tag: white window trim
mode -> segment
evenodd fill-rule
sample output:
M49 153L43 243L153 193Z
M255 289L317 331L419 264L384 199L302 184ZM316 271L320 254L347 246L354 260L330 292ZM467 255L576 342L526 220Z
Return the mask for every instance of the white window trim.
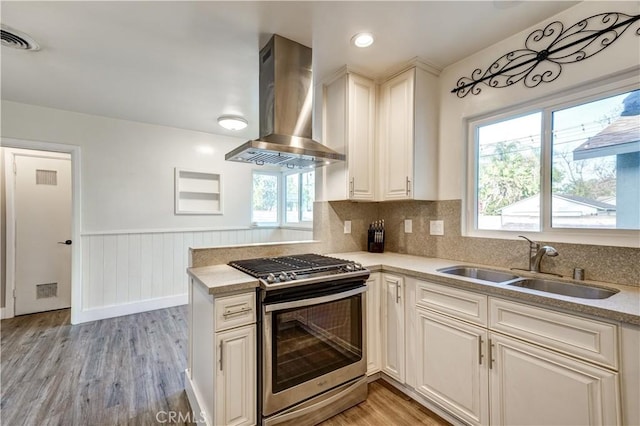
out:
M285 229L308 230L313 227L313 221L286 222L286 193L285 188L286 182L285 180L287 175L305 173L314 170L296 169L289 171L257 170L255 168L252 172L251 203L251 226L255 228L278 228ZM257 174L277 176L278 207L277 214L277 222L255 222L253 216L253 176ZM301 200L301 192L299 192L299 209L302 205Z
M462 236L502 239L519 239L519 235L525 235L531 239L550 242L602 245L639 248L640 244L640 230L551 228L551 173L543 173L551 158L550 144L546 143L551 137L551 111L638 89L640 88L640 81L637 68L632 71L562 92L558 95L519 105L479 116L469 117L464 120L466 133L465 164L465 185L462 203ZM477 183L475 129L485 123L494 123L501 120L531 113L542 110L543 118L541 157L541 202L542 206L540 231L519 231L479 230L476 226L477 203L475 198L477 193Z
M281 191L282 205L281 227L284 227L298 229L310 229L313 225L313 221L301 221L302 197L302 193L301 189L302 183L301 176L303 173L307 173L315 170L295 169L294 170L282 172L282 180L283 190ZM296 222L287 222L286 215L286 177L293 174L297 174L299 175L298 210L300 221Z
M252 170L251 201L251 226L258 228L271 228L280 227L282 210L281 201L280 196L278 199L278 206L276 214L276 222L255 222L253 215L253 203L254 189L253 184L254 176L257 174L275 176L277 177L277 190L278 194L282 194L282 181L280 172L265 170Z

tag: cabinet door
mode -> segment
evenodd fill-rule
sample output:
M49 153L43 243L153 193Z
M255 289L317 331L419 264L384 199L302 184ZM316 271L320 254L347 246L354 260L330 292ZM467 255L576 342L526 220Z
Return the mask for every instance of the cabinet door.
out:
M417 309L417 331L416 335L417 365L416 372L417 379L416 390L420 393L471 424L479 425L488 424L488 372L486 355L487 330L423 309Z
M374 82L370 80L355 74L348 74L348 121L347 125L348 153L349 199L373 201L375 197L375 182L374 176L375 165L374 134L376 101L375 96L376 90Z
M566 356L503 336L491 333L490 338L491 354L490 369L491 425L607 425L620 424L620 402L618 373L613 372Z
M404 309L403 278L387 274L382 274L382 334L383 338L382 347L382 371L398 381L404 384L404 350L405 346L404 329Z
M218 333L216 338L217 346L217 363L216 388L215 425L256 425L256 347L255 324L247 326L241 327Z
M381 367L381 340L380 336L381 316L380 310L381 278L379 273L373 273L370 277L366 284L367 285L366 300L366 323L367 331L366 335L367 339L367 376L379 372Z
M415 69L411 69L386 82L381 87L380 142L381 151L380 160L381 182L381 200L413 199L413 175L414 109L414 91Z

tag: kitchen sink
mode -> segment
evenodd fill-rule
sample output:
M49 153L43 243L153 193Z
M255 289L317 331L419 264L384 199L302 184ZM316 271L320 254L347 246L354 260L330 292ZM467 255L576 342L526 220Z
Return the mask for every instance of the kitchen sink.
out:
M615 289L600 287L596 287L573 283L564 282L541 279L523 279L507 284L514 286L551 293L580 298L589 299L604 299L610 297L619 292L619 290Z
M453 267L442 268L437 270L439 272L471 278L486 281L497 283L502 283L520 278L519 276L504 272L481 268L466 266L455 266Z

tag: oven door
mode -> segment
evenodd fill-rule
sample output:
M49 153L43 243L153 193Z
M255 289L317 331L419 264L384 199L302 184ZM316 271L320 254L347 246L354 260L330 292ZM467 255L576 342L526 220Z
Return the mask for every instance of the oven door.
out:
M263 389L263 416L270 415L365 374L366 370L365 314L366 310L364 294L366 287L361 281L346 289L343 285L339 292L315 296L309 295L302 299L281 301L263 304L263 357L262 361Z

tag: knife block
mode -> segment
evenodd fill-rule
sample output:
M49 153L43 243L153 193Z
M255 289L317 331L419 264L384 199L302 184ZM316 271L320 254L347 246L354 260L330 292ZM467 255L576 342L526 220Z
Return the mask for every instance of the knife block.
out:
M370 229L368 232L368 239L367 248L368 252L376 253L380 253L384 252L384 247L385 231L381 230L375 231L377 230Z

